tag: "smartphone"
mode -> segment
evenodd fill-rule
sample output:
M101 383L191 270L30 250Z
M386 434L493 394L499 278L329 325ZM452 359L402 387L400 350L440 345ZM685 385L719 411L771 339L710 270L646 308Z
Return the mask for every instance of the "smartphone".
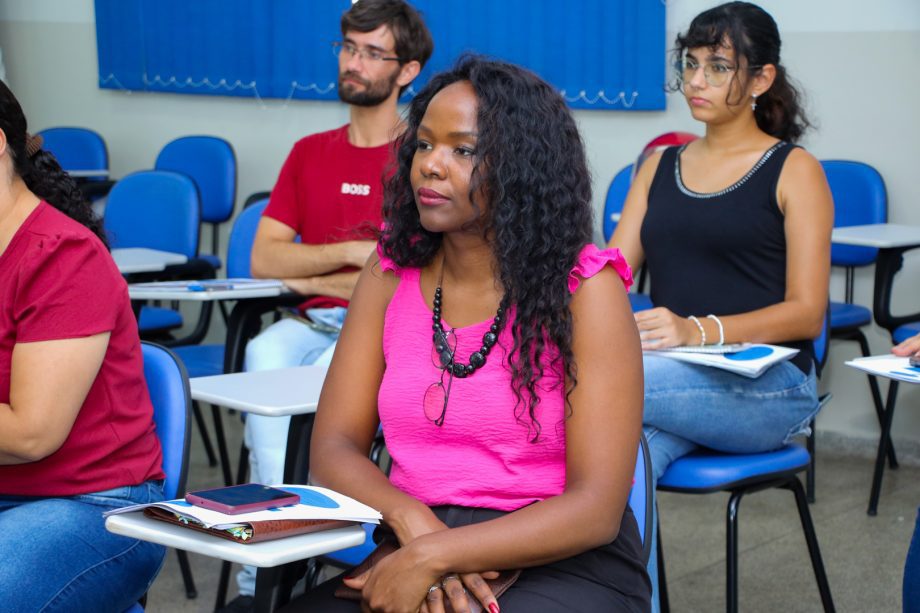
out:
M915 354L910 357L909 361L909 365L915 367L920 367L920 354Z
M300 499L299 495L260 484L251 483L186 493L185 500L193 505L231 515L235 515L299 503Z

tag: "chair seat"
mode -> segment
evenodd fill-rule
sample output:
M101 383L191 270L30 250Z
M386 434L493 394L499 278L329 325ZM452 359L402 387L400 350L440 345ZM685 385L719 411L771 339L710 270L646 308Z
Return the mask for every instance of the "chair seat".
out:
M654 306L650 298L647 294L643 294L629 293L628 296L633 312L651 309Z
M180 358L187 370L189 377L197 377L219 375L224 373L224 362L225 346L221 344L208 344L206 345L188 345L173 347L173 352Z
M892 337L895 344L900 343L915 335L920 334L920 322L915 322L906 324L899 327L894 331Z
M177 311L171 309L160 307L143 306L140 312L139 323L138 327L140 332L148 332L156 330L166 330L181 327L183 322L181 314Z
M830 326L833 333L834 329L857 327L867 325L871 323L872 317L870 309L860 305L836 302L830 302Z
M323 556L339 565L350 567L359 565L377 546L372 537L372 534L376 526L373 524L366 523L361 526L365 529L366 537L365 542L361 545L333 552Z
M730 489L736 486L745 484L748 480L765 481L771 474L781 475L806 469L810 462L810 456L806 449L797 445L788 445L784 448L771 452L748 454L731 454L705 450L696 451L673 462L658 482L658 489L676 491L709 492Z
M222 266L221 260L219 256L208 254L200 254L197 258L204 260L216 270L220 270Z

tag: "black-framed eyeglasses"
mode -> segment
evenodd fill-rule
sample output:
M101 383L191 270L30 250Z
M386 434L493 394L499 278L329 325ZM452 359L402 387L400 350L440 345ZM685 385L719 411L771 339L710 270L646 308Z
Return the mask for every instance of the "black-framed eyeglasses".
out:
M432 362L441 372L439 380L428 387L423 398L423 409L427 418L440 428L444 422L453 376L454 357L456 350L456 337L452 330L446 331L435 329L431 353Z
M399 57L384 55L388 52L379 49L366 47L359 47L353 43L346 41L337 41L332 43L332 51L335 56L343 55L346 59L350 59L357 55L364 61L378 62L385 61L402 61Z

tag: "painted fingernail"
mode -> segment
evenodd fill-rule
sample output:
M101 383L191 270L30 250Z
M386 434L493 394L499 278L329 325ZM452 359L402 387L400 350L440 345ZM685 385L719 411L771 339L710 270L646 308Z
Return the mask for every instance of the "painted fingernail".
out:
M490 603L488 607L490 613L499 613L500 609L497 603Z

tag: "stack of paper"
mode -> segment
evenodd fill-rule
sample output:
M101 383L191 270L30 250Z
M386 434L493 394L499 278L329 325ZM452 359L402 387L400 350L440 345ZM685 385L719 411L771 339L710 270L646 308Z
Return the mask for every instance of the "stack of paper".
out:
M647 351L646 353L686 362L722 369L751 378L755 378L759 376L772 365L790 358L799 351L788 347L763 344L745 344L732 346L725 352L726 347L718 347L718 354L706 351L707 347L698 348L688 347L673 348L673 350Z
M872 374L910 383L920 383L920 367L910 366L908 357L900 357L889 354L862 358L847 361L846 365Z

